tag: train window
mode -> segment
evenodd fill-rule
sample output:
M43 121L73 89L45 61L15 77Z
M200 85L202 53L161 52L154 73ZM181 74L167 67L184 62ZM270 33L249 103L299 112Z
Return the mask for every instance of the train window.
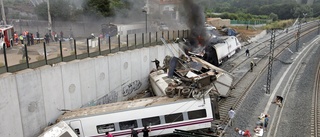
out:
M182 113L177 113L173 114L165 115L165 119L166 123L170 123L174 122L183 121L183 117Z
M119 122L120 130L124 130L133 128L137 128L138 126L137 125L137 121L135 120L130 120L132 121Z
M115 127L113 123L109 124L99 125L97 127L97 132L100 134L104 133L109 132L115 131Z
M160 119L157 115L157 117L151 117L142 119L142 125L145 126L159 125L160 123Z
M190 119L194 119L207 117L206 112L206 110L204 109L200 109L202 110L189 111L188 114L188 118Z

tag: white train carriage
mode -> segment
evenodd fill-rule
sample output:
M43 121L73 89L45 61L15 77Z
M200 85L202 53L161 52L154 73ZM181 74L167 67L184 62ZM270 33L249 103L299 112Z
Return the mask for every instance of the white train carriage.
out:
M224 62L238 51L240 50L242 46L237 37L233 36L228 36L224 37L221 37L223 40L224 41L216 44L211 45L211 46L208 52L210 52L208 56L211 56L206 59L206 60L212 64L216 66L222 65L220 64L223 62Z
M210 97L206 96L204 99L198 100L191 98L180 98L158 97L145 98L136 100L108 104L75 110L67 112L59 117L57 121L65 121L80 137L97 136L104 136L106 132L110 132L115 136L129 137L131 133L131 128L133 128L139 132L143 129L143 126L148 126L152 129L149 133L150 136L156 136L169 134L173 133L174 129L186 130L188 131L193 130L210 128L213 120L213 109ZM141 132L138 136L142 136Z

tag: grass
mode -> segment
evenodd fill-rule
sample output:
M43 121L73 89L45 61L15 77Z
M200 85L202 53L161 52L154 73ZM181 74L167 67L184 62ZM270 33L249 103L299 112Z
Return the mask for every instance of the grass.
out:
M282 29L286 28L290 26L294 23L295 20L291 20L293 19L289 20L284 20L276 21L266 25L264 28L264 29L268 29L277 28Z

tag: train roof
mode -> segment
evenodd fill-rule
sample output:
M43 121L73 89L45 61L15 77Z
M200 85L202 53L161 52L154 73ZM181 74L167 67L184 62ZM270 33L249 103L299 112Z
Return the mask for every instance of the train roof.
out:
M68 111L62 115L57 119L58 122L62 120L66 120L74 118L90 116L118 112L126 110L129 110L141 108L155 106L173 103L176 102L187 101L194 100L194 99L179 97L170 98L166 96L162 96L160 97L151 97L126 101L112 103L95 106L83 108L76 109L74 110Z

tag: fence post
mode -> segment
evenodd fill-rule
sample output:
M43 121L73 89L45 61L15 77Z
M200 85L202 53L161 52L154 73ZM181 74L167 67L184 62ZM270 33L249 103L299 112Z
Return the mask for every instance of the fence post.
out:
M168 42L170 40L169 31L170 33L169 29L167 35L168 33Z
M151 32L149 32L149 46L151 46Z
M142 47L144 47L144 33L142 33Z
M48 65L47 56L46 50L46 46L45 42L43 42L44 50L44 52L45 64Z
M90 57L89 42L89 39L87 37L87 56Z
M182 35L183 39L185 36L185 30L183 30L182 33L183 37Z
M120 52L121 50L121 44L120 39L120 35L117 35L118 39L118 46Z
M77 40L73 39L74 41L74 50L75 54L74 52L75 56L75 59L77 59L77 54L76 41Z
M101 55L101 50L100 41L100 37L98 37L98 43L99 55Z
M157 36L158 38L158 33L156 31L156 44L158 44L158 41Z
M173 42L175 38L175 34L174 36L175 32L173 29Z
M63 63L63 56L62 45L61 40L59 40L60 48L60 54L61 60Z
M6 46L4 42L3 45L3 50L4 58L5 62L6 72L9 72L8 67L8 65L6 53Z
M129 45L128 40L129 37L127 33L126 39L127 38L126 40L127 44L127 51L129 49Z
M135 44L135 49L136 47L136 33L134 34Z
M24 45L26 58L27 68L29 68L29 59L27 49L27 45L26 44Z
M109 35L108 39L109 47L109 52L111 53L112 52L111 47L111 37Z

